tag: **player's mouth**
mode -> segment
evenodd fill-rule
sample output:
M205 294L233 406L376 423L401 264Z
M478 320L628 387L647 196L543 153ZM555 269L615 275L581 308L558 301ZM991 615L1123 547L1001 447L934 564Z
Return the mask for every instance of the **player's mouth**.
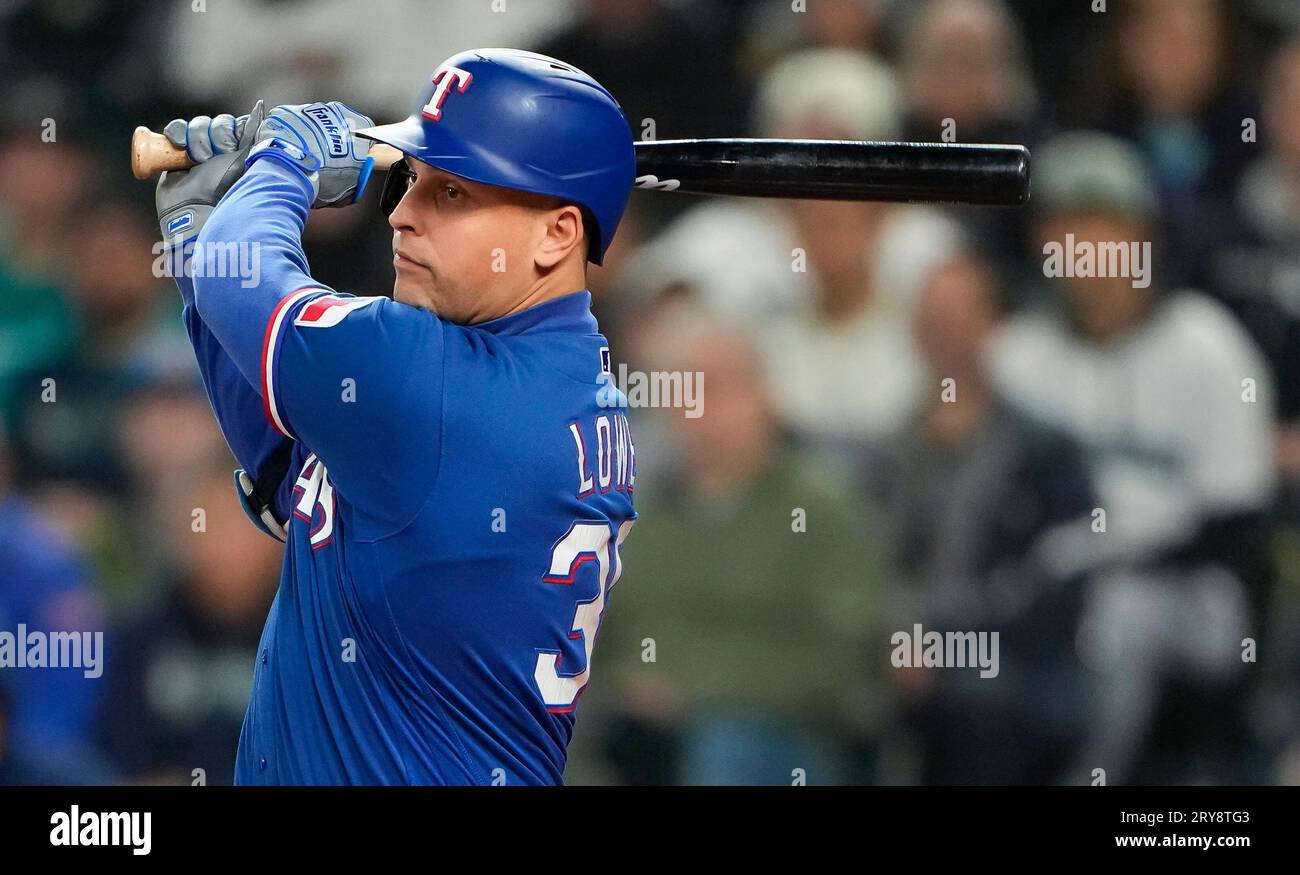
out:
M416 268L426 268L426 265L410 257L399 250L395 250L393 259L395 268L405 268L409 269Z

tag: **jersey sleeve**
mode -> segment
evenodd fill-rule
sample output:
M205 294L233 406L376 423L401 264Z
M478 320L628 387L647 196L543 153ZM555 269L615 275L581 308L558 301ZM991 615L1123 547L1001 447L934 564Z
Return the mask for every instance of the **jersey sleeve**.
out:
M441 447L445 325L429 312L382 297L360 297L305 288L285 297L268 322L264 339L261 384L265 417L279 433L300 442L323 461L336 490L380 525L374 535L392 533L409 521L425 503L438 469Z
M263 160L252 164L216 207L195 241L206 259L228 247L248 246L258 269L254 278L207 270L195 274L194 306L222 349L260 397L262 416L277 434L296 440L323 462L334 489L361 513L368 538L401 529L425 503L440 457L444 323L429 312L384 298L362 298L335 292L310 276L300 237L310 209L312 188L299 172L279 162Z

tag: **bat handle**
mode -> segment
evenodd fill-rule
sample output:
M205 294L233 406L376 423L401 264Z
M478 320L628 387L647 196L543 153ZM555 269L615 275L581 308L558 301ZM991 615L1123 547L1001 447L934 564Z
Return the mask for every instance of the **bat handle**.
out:
M141 125L133 132L131 144L131 163L133 175L140 180L145 180L164 171L189 169L194 163L183 149L177 147L162 134L155 132ZM393 147L378 143L370 148L368 155L374 158L376 169L385 170L402 157L402 153Z
M131 143L131 164L133 175L140 180L144 180L164 171L188 169L193 163L184 149L177 148L162 134L154 132L143 126L138 126L133 133Z

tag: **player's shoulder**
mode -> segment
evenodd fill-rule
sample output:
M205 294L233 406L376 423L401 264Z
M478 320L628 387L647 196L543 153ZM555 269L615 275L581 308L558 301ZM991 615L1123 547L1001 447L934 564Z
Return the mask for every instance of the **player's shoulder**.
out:
M346 429L368 424L383 411L400 410L435 408L442 385L443 333L439 320L431 314L384 297L362 297L320 288L305 288L283 297L266 329L262 360L264 414L281 432L305 441L312 435L315 449L322 452L329 443L352 443ZM350 415L337 415L342 408ZM339 408L340 399L349 405Z
M333 290L326 287L308 287L286 296L281 302L278 315L291 323L293 327L311 330L342 329L341 333L377 322L402 323L432 325L441 321L428 310L399 302L385 296L362 296Z
M397 366L406 361L414 365L417 359L427 359L430 350L440 350L445 330L444 323L431 312L381 296L359 296L323 288L305 288L284 297L267 327L266 348L268 353L286 346L285 340L293 339L289 346L298 350L294 360L305 358L318 367L330 360L355 366L358 361Z

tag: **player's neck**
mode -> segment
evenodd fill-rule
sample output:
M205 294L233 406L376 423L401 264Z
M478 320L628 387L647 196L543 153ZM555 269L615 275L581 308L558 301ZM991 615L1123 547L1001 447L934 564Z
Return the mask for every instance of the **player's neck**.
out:
M505 315L511 315L560 297L586 289L585 263L572 265L561 265L555 270L537 277L527 293Z

